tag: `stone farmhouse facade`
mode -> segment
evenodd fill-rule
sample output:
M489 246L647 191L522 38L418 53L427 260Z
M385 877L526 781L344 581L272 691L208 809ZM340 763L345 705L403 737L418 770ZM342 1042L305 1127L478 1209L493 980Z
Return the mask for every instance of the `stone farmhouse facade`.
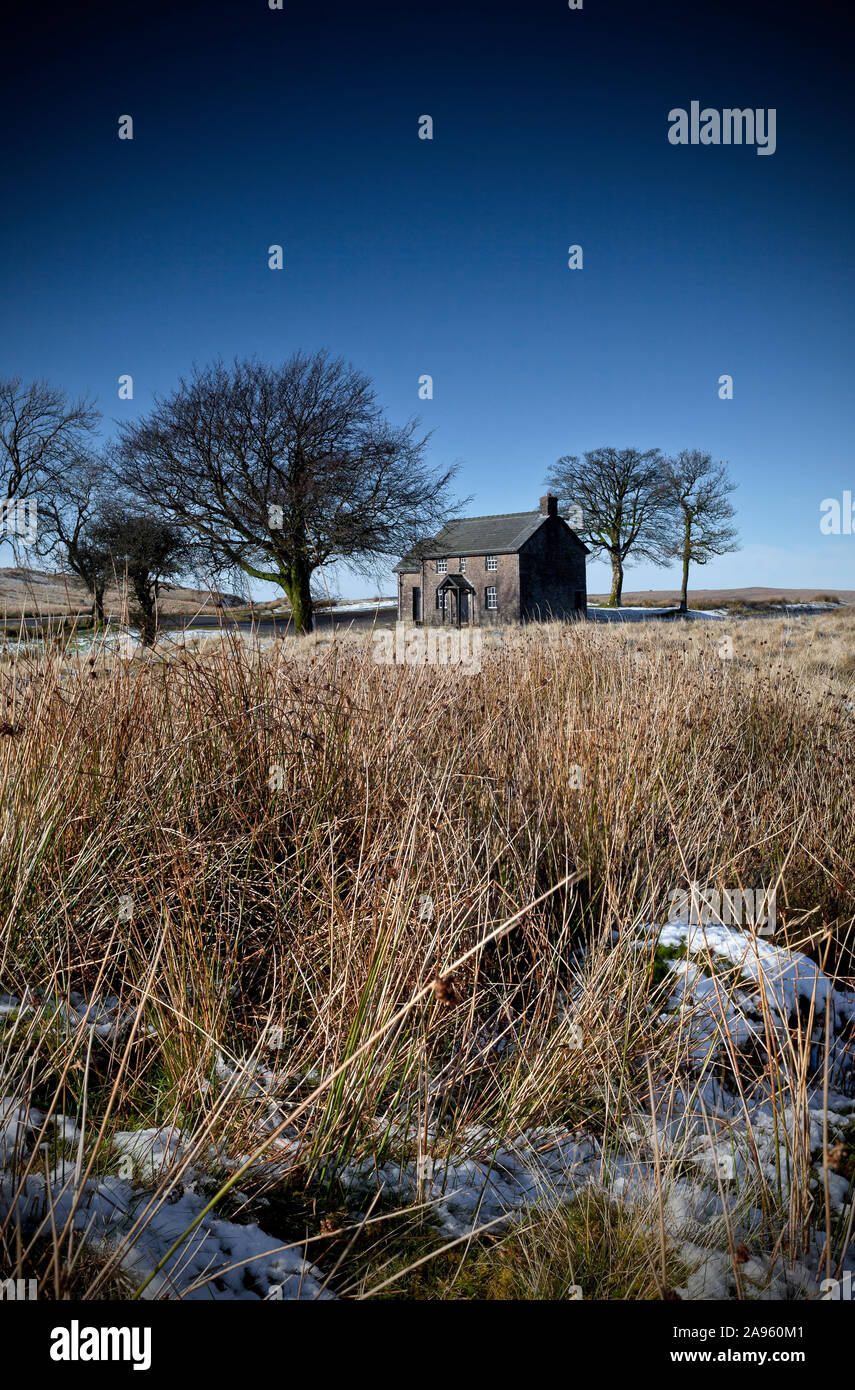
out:
M398 563L398 621L431 626L476 626L523 621L540 621L586 616L587 598L585 559L589 551L558 512L557 498L550 494L541 498L538 511L459 519L449 522L435 538L421 542Z

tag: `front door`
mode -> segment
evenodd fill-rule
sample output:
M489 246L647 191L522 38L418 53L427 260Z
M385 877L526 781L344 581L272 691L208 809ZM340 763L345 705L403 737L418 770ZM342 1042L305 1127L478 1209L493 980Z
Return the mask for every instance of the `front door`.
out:
M469 619L469 595L467 591L461 590L458 593L458 625L468 623Z

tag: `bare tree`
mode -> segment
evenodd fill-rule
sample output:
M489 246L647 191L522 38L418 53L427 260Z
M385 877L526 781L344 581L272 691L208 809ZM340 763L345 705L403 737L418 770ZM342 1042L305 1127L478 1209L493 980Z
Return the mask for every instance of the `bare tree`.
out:
M92 597L92 617L98 623L105 622L104 595L112 570L109 551L94 540L93 529L106 502L102 492L104 464L103 456L82 451L72 457L64 467L47 479L40 505L37 551L42 558L58 554L60 563L80 579Z
M668 547L668 555L682 562L681 612L687 612L687 592L690 563L705 565L711 557L738 550L738 537L735 529L730 523L736 512L729 498L737 485L731 481L724 463L714 462L711 455L698 450L683 450L676 457L666 460L664 479L664 494L672 509L674 521L673 535Z
M561 506L581 507L582 523L575 528L592 553L608 556L613 571L609 606L621 607L624 569L628 556L663 565L668 545L667 508L662 495L663 459L658 449L641 452L633 448L602 447L584 454L583 458L567 454L558 460L547 476L546 485L558 495Z
M119 501L106 504L89 530L89 544L108 555L111 568L118 583L126 575L141 610L141 638L144 645L153 645L157 634L157 603L161 585L186 569L191 560L192 546L181 528L149 513L134 511Z
M170 396L158 400L147 418L123 429L112 460L115 478L141 503L196 534L201 547L256 579L275 582L290 600L295 631L312 629L311 575L328 561L343 560L365 567L383 557L401 555L420 537L435 532L452 514L447 490L456 469L432 470L425 462L427 439L417 437L417 421L392 426L378 406L372 384L363 373L324 352L297 354L275 368L250 359L228 367L219 361L183 380Z
M83 447L100 418L94 406L88 399L71 400L64 391L42 380L25 385L21 378L0 378L0 494L7 499L16 498L39 486L49 475L61 469Z

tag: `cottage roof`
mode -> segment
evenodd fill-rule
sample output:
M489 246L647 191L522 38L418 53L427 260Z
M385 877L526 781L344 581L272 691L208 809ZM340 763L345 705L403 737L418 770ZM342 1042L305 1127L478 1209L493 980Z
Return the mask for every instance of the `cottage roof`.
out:
M458 519L448 522L436 537L423 541L409 551L394 569L399 573L419 573L422 560L486 554L512 554L520 551L525 543L548 518L539 511L522 512Z

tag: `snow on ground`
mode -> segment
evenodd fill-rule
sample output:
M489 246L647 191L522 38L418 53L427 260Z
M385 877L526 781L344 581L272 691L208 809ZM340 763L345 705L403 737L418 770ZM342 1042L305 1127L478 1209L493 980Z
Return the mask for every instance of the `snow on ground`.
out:
M780 606L781 610L786 612L813 613L820 613L832 611L838 611L847 607L847 604L821 601L802 601L798 602L787 602Z
M724 1200L734 1243L758 1241L765 1227L756 1189L761 1178L787 1202L787 1176L781 1172L781 1152L807 1121L810 1156L819 1169L823 1152L823 1102L821 1074L812 1078L808 1116L796 1115L766 1082L747 1096L742 1088L710 1073L710 1064L750 1044L762 1044L764 1029L755 994L725 989L693 959L669 961L675 985L667 1010L684 1014L695 1075L672 1083L659 1094L655 1112L636 1116L619 1153L606 1155L595 1136L572 1137L557 1130L524 1135L513 1146L491 1147L489 1134L471 1134L468 1141L482 1154L462 1160L383 1165L363 1164L349 1170L349 1181L369 1192L379 1183L405 1200L431 1200L441 1229L450 1239L501 1218L522 1216L536 1205L571 1200L588 1186L653 1211L658 1201L655 1155L679 1157L681 1173L662 1194L668 1234L691 1273L679 1296L714 1300L738 1296L727 1240ZM853 1070L855 994L838 988L806 957L731 928L669 923L665 928L642 928L639 945L655 935L662 946L686 947L689 957L711 950L763 992L772 1024L782 1035L805 1017L806 1003L815 1000L812 1037L818 1048L825 1038L825 1009L829 1009L830 1090L827 1116L829 1144L855 1133L855 1074ZM806 1260L790 1266L778 1254L770 1262L751 1258L739 1269L745 1295L762 1299L816 1298L824 1232L813 1234ZM828 1170L830 1203L834 1215L845 1220L851 1211L851 1185L841 1174ZM855 1256L850 1254L842 1269L855 1272Z
M317 610L321 614L333 612L338 613L361 613L379 611L397 610L397 598L385 598L376 601L364 600L344 600L325 605Z
M113 1175L91 1179L76 1190L72 1165L64 1164L54 1175L49 1195L45 1176L33 1172L21 1185L9 1175L0 1181L0 1207L12 1211L11 1225L19 1223L26 1238L39 1231L49 1236L51 1220L61 1230L71 1216L74 1227L100 1254L118 1254L120 1268L133 1285L140 1285L155 1269L174 1243L186 1233L204 1209L208 1199L186 1188L164 1203L151 1204L149 1192ZM323 1287L323 1275L295 1249L285 1247L252 1224L239 1224L209 1214L186 1238L142 1293L145 1299L228 1300L328 1299L334 1296Z
M396 611L398 606L397 599L392 596L373 600L366 599L325 601L321 600L316 607L316 613L320 616L331 613L358 614L366 613ZM284 605L274 606L256 610L256 617L263 619L269 617L280 617L287 618L291 616L291 609Z
M631 607L611 608L588 603L587 616L589 620L604 622L638 622L650 620L673 620L678 610L673 607ZM682 616L689 620L705 620L722 621L728 616L726 610L698 610L690 609Z
M739 1269L743 1295L763 1299L817 1298L824 1232L813 1233L804 1261L789 1266L777 1251L760 1258L769 1231L759 1202L762 1182L787 1210L788 1180L781 1153L802 1132L820 1182L826 1124L829 1144L855 1136L855 993L839 987L807 957L736 928L671 922L636 930L638 948L650 949L655 942L676 953L666 961L673 986L664 1011L684 1028L692 1067L658 1092L653 1110L630 1116L619 1149L606 1151L598 1136L544 1128L498 1142L485 1130L470 1130L452 1156L351 1164L340 1173L353 1201L366 1206L379 1188L402 1203L425 1201L440 1232L452 1239L491 1223L509 1223L546 1204L570 1201L589 1188L656 1215L660 1196L669 1237L689 1272L679 1297L717 1300L739 1296L727 1240L744 1241L756 1251ZM75 1164L60 1158L49 1177L35 1171L21 1184L9 1170L35 1142L43 1118L11 1097L0 1101L0 1207L12 1205L26 1234L72 1216L76 1229L102 1251L120 1252L122 1268L135 1283L146 1277L203 1210L211 1187L203 1155L187 1165L185 1137L174 1130L134 1130L116 1135L113 1149L133 1172L89 1178L74 1203ZM329 1298L321 1272L258 1228L207 1215L145 1291L147 1297L222 1298ZM787 1096L773 1092L771 1078L759 1068L748 1093L727 1067L740 1049L763 1049L768 1025L784 1040L794 1031L810 1029L814 1074L808 1078L807 1114L794 1114ZM214 1084L271 1097L258 1137L282 1123L275 1073L257 1064L228 1063L220 1058ZM75 995L60 1018L114 1037L126 1023L114 999L95 1007ZM840 1173L828 1169L829 1198L835 1221L851 1216L852 1186ZM430 1123L417 1134L400 1129L407 1151L428 1153L439 1134ZM296 1138L285 1132L268 1155L274 1162L292 1155ZM827 1029L829 1044L829 1108L824 1112L821 1064ZM77 1136L72 1120L59 1116L59 1134L72 1143ZM7 1017L33 1006L5 998L0 1009ZM212 1155L208 1167L233 1168L241 1159ZM656 1176L660 1162L671 1175L660 1195ZM167 1200L149 1204L158 1179ZM855 1257L849 1255L842 1270L855 1273ZM725 985L711 961L727 972ZM389 1116L377 1125L389 1134Z
M38 1010L43 1020L50 1019L51 1025L57 1035L73 1036L80 1028L91 1028L96 1036L107 1042L117 1041L134 1022L135 1011L129 1008L123 1009L115 996L87 1000L79 991L71 991L67 1000L40 999L31 991L22 999L7 995L0 995L0 1020L26 1019Z
M27 1238L63 1228L67 1221L99 1254L116 1256L120 1269L134 1287L154 1275L143 1294L146 1299L227 1300L325 1300L334 1297L323 1285L323 1275L294 1249L265 1234L256 1224L240 1224L208 1214L194 1230L189 1231L209 1201L207 1191L195 1192L196 1185L205 1185L198 1173L188 1168L163 1201L153 1202L151 1188L114 1175L92 1177L80 1186L72 1162L60 1158L49 1175L34 1170L22 1181L8 1171L0 1179L0 1213ZM183 1156L182 1136L175 1130L149 1130L118 1134L113 1144L120 1158L127 1155L145 1179L164 1175L165 1168ZM0 1145L7 1169L27 1156L43 1126L44 1114L0 1097ZM174 1243L190 1232L158 1273L154 1272ZM65 1136L74 1123L59 1117Z
M795 614L800 616L838 611L846 605L822 602L800 602L780 605L771 605L754 613L734 614L727 609L713 608L704 610L688 609L684 616L690 620L709 620L720 621L730 618L740 620L745 616L771 617ZM618 609L595 603L589 602L587 608L587 617L593 621L614 622L636 622L650 619L661 620L674 619L678 612L677 606L624 606Z
M690 958L707 952L732 964L743 979L754 983L779 1030L809 1028L814 1049L813 1066L819 1066L819 1049L825 1044L826 1012L829 1008L829 1084L855 1097L855 993L836 987L814 962L800 952L781 949L768 939L712 922L698 925L672 921L658 932L659 946L685 948ZM675 963L674 967L681 982L679 987L688 999L705 998L707 1016L729 1029L736 1046L743 1046L750 1036L763 1037L763 1014L755 997L737 994L723 1012L719 1004L709 1004L710 995L722 996L721 986L695 964Z

